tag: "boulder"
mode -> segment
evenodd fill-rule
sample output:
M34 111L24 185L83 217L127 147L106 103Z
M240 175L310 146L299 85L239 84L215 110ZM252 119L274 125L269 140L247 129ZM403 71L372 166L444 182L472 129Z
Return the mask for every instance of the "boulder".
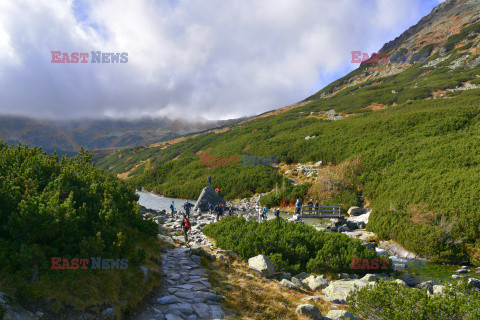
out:
M280 283L282 287L286 287L292 289L299 290L300 288L299 286L292 282L286 279L284 279L280 281Z
M350 207L347 212L349 216L353 216L358 215L362 213L363 213L363 209L359 207L355 206L354 207Z
M335 303L340 304L344 304L348 295L357 287L358 289L362 288L366 286L373 286L376 282L371 282L360 280L338 280L336 281L332 281L326 288L322 290L325 295L325 300Z
M208 204L209 202L213 204L214 206L221 203L226 207L226 203L224 199L220 196L210 187L205 187L202 191L193 209L196 212L198 208L202 211L209 211Z
M361 318L347 311L343 310L330 310L326 316L326 318L330 319L331 320L362 320Z
M427 290L428 293L433 294L433 287L435 283L434 281L426 281L416 285L415 288L423 290Z
M310 290L315 291L325 288L328 286L328 281L319 276L316 276L312 275L302 281L308 286Z
M432 292L432 293L428 295L435 295L442 294L446 287L443 285L433 285Z
M305 305L299 305L296 309L296 313L303 315L311 319L315 319L322 320L323 318L323 316L320 311L316 306L308 304L303 304Z
M295 277L293 277L291 278L291 282L293 282L293 283L301 288L305 289L309 289L309 287L299 279Z
M273 263L266 256L262 255L258 255L258 256L253 257L248 260L249 268L250 268L258 272L261 276L268 277L274 276L275 272L275 269Z

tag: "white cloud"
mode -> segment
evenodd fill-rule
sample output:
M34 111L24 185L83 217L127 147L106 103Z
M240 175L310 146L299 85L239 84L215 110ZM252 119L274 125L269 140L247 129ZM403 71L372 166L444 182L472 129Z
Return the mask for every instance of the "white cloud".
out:
M125 0L74 1L50 0L0 0L0 113L15 113L44 117L119 116L136 117L149 114L189 117L224 118L255 114L301 100L353 67L350 62L352 50L374 52L429 12L422 12L421 0L371 0L367 1L347 0L326 1L308 0L247 0L243 1L221 0L166 0L162 1L144 0L129 1ZM50 64L52 49L70 52L89 52L96 49L105 52L128 52L129 61L125 64ZM431 0L430 11L438 0Z

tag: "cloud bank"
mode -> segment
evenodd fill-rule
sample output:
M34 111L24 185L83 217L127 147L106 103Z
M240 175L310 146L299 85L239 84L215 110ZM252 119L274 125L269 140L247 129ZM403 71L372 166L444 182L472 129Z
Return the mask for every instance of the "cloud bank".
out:
M332 81L358 66L351 64L351 51L375 52L386 42L391 40L432 10L439 0L342 0L330 1L308 0L138 0L134 1L120 0L0 0L0 114L28 115L41 118L120 117L136 118L149 115L189 118L223 119L255 114L297 102L314 93ZM69 52L128 52L128 63L97 64L87 63L83 64L51 63L51 51Z

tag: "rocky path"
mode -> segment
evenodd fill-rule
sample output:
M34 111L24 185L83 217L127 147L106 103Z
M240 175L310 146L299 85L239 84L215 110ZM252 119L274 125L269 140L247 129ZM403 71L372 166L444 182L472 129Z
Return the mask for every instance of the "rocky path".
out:
M213 218L208 216L191 218L192 225L196 227L192 229L191 240L188 245L183 242L183 236L175 236L175 231L178 230L179 219L175 219L165 216L165 221L164 226L174 230L168 234L163 235L163 237L170 237L182 243L181 247L167 249L162 256L162 271L164 275L164 283L162 288L146 303L145 307L131 318L133 320L151 320L155 319L178 320L197 319L201 320L222 319L224 315L222 308L222 301L224 297L216 294L206 276L207 270L201 267L201 259L198 255L190 254L189 246L206 245L205 241L206 237L202 235L199 226L209 224Z

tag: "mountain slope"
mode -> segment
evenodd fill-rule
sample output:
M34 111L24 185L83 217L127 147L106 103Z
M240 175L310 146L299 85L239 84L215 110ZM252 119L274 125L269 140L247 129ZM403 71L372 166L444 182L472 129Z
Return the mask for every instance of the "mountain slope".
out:
M384 239L393 239L401 243L405 248L436 261L457 262L470 259L473 263L480 263L480 219L477 213L480 202L477 185L480 178L480 119L479 110L480 58L479 54L480 30L480 1L465 1L447 1L433 10L431 14L381 50L388 55L387 62L375 62L375 58L365 62L356 70L329 85L297 105L231 126L227 130L202 134L168 146L120 150L102 159L97 164L118 174L126 173L127 181L171 196L196 197L204 185L207 176L211 175L215 185L220 187L227 198L235 198L268 191L282 184L281 174L269 166L202 167L201 154L240 156L247 153L262 156L277 156L282 163L301 163L320 160L337 164L360 157L364 170L354 181L374 208L368 227Z

